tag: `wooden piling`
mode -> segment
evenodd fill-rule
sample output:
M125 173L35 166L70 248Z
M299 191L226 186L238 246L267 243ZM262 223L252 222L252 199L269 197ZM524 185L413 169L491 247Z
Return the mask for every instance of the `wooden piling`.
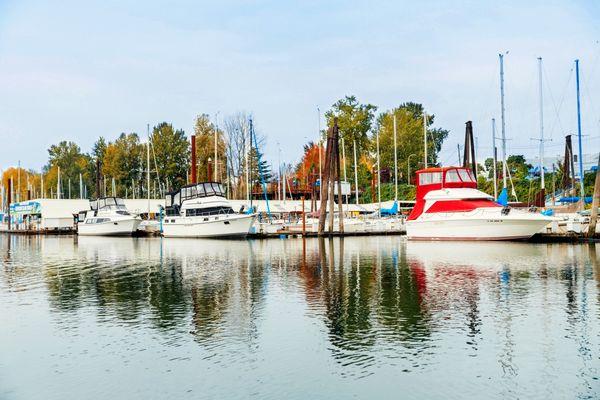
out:
M301 197L302 203L302 235L304 238L306 234L306 230L305 205L305 197L303 196Z
M598 208L600 205L600 156L599 154L598 165L596 172L593 197L592 205L591 214L587 235L588 237L592 237L595 235L598 215Z
M325 160L325 167L322 176L322 180L320 183L321 195L319 211L319 219L318 234L323 236L324 232L327 210L327 204L329 192L329 176L331 160L330 154L327 150ZM334 129L330 128L327 133L327 149L331 149L332 138ZM326 190L322 190L325 186Z

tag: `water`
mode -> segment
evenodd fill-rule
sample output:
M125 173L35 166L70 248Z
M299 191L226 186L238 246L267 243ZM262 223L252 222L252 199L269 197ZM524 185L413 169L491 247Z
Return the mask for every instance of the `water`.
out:
M600 268L595 245L539 245L520 243L414 243L400 237L378 237L319 240L220 241L204 240L0 236L0 399L246 399L345 399L354 398L501 399L600 398Z

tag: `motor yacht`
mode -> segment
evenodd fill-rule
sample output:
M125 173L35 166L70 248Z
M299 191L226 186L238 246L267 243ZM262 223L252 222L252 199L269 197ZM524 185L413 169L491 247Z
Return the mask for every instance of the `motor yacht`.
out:
M129 236L136 232L142 220L138 215L131 214L126 207L123 199L116 197L105 197L90 202L90 209L79 212L77 228L78 235L120 236Z
M245 237L249 232L255 217L254 212L234 211L229 201L225 196L225 192L222 185L217 182L204 182L185 186L179 190L166 194L166 203L165 215L162 222L163 237L211 238L216 237Z
M458 167L444 167L442 168L428 168L416 172L417 185L416 190L416 203L406 222L407 237L411 239L424 240L508 240L527 239L539 232L547 225L552 222L553 218L545 216L538 212L533 212L500 205L489 195L477 189L477 183L471 169Z

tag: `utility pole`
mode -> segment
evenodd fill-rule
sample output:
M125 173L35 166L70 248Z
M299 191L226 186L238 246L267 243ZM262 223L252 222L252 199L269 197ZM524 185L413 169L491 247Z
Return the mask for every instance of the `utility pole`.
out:
M505 123L505 105L504 82L504 54L499 54L500 68L500 83L501 105L501 124L502 146L503 174L503 188L506 189L507 187L507 176L506 153L506 146Z

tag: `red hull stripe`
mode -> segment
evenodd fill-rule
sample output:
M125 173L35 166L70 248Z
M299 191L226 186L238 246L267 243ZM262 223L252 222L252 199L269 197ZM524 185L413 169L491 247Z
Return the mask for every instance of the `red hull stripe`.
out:
M501 207L500 205L490 200L449 200L445 201L436 201L425 213L452 212L469 212L474 210L478 208L492 208Z

